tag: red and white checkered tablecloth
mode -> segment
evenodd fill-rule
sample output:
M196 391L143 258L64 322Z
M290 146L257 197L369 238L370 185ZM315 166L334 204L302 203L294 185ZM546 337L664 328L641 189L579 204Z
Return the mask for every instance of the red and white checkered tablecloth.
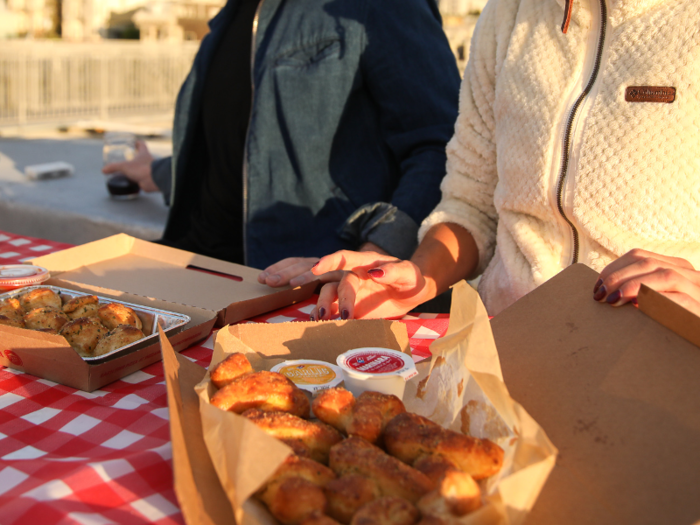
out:
M92 393L84 392L0 366L0 525L55 524L102 525L111 524L180 524L184 521L174 492L166 390L162 363L156 363ZM22 236L0 231L0 264L11 264L70 247L70 245ZM404 318L415 359L430 357L429 344L447 331L448 315L421 314ZM269 323L307 320L313 305L313 299L249 320ZM208 366L211 356L212 341L213 337L181 353L201 366Z

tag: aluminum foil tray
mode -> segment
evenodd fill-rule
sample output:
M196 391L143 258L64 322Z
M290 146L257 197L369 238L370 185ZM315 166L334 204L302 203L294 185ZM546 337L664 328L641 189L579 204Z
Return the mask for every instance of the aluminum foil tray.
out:
M81 357L85 362L101 362L130 351L147 346L153 342L158 336L157 326L161 326L162 330L169 335L179 332L192 319L188 316L180 313L157 309L101 296L97 294L87 293L49 285L40 285L36 286L28 286L0 294L0 302L8 298L16 297L31 290L41 288L49 288L61 296L63 304L76 297L91 295L98 297L100 305L111 303L118 303L132 308L141 320L143 325L142 330L146 337L102 355L94 357Z

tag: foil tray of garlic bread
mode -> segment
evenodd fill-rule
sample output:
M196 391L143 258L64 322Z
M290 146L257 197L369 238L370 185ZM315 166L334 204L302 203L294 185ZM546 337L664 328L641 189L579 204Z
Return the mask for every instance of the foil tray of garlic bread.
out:
M190 321L190 317L183 314L122 301L97 295L49 285L27 286L0 295L0 325L5 325L55 334L64 337L80 356L87 362L101 362L152 343L158 336L158 325L168 335L178 332Z

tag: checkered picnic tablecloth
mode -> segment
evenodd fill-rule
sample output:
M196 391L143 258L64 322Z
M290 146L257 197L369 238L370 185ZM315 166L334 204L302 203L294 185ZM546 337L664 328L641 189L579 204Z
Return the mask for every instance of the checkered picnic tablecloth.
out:
M178 524L185 523L174 492L166 390L162 363L158 362L90 394L0 366L0 525L63 524L97 525L110 524ZM70 247L70 245L0 232L0 264L11 264ZM421 314L404 318L415 359L429 357L429 344L447 331L448 315ZM313 306L313 299L249 320L270 323L306 320ZM212 336L206 341L181 353L203 367L208 366L212 352Z

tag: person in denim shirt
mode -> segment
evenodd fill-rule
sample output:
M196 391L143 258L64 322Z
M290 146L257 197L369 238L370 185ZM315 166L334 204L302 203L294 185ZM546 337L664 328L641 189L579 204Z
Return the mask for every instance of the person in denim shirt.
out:
M442 27L435 0L261 0L253 16L250 61L251 103L243 142L230 148L241 148L242 169L229 176L240 178L240 194L211 194L232 204L241 218L237 223L218 225L219 244L241 244L240 256L231 257L184 243L196 215L207 214L210 207L201 198L201 188L211 168L206 136L207 78L215 73L217 51L250 0L230 0L210 24L211 32L206 36L178 96L174 120L172 157L154 160L142 143L130 169L118 166L146 191L161 190L171 208L162 243L264 269L283 258L296 257L274 265L259 278L270 285L299 284L314 276L308 271L318 257L342 249L377 249L398 257L409 257L416 246L418 226L440 200L439 184L445 172L445 145L453 133L457 111L460 76Z

